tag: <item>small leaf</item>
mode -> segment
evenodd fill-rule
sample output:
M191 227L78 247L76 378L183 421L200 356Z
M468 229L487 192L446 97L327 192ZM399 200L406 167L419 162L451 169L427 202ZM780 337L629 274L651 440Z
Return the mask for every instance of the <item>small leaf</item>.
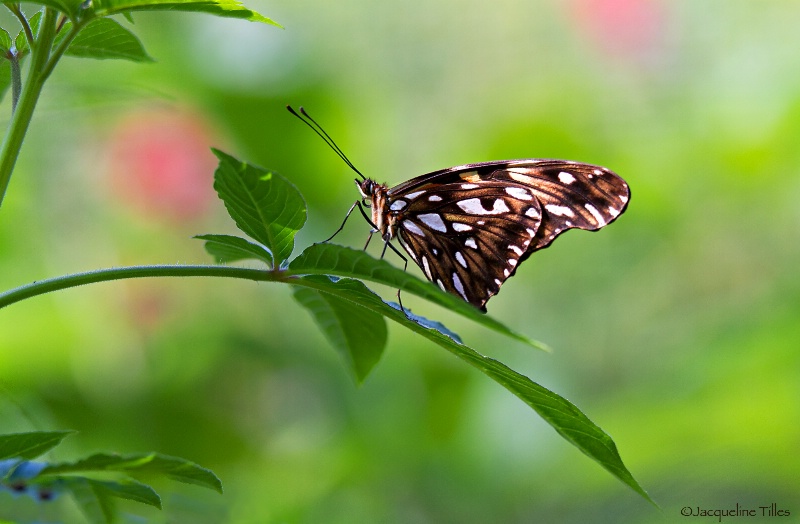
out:
M88 479L81 477L64 477L63 481L66 489L72 493L73 497L82 510L89 521L94 524L109 524L113 521L115 513L115 508L114 499L103 490L99 490L95 484L91 483Z
M325 287L337 291L333 293L295 286L294 298L310 312L330 342L343 358L357 383L361 384L382 356L388 337L386 323L382 315L345 298L350 292L363 293L370 291L359 281L347 279L332 281L330 277L322 276L307 276L304 280L313 280Z
M294 236L302 227L306 220L306 204L296 187L278 173L244 163L218 150L212 150L220 161L215 174L214 187L229 213L241 230L270 250L278 266L291 255L294 247Z
M45 453L60 444L63 439L75 432L72 431L56 431L52 432L32 432L0 435L0 459L12 458L31 459L35 458Z
M124 59L139 62L149 62L154 61L145 51L139 39L130 31L114 20L107 18L100 18L92 21L77 34L66 50L67 55L79 57L101 59ZM64 28L59 35L64 35L68 32L69 28Z
M214 257L217 263L226 263L249 259L253 259L260 260L267 263L271 268L273 263L271 254L263 247L238 237L227 235L206 234L193 237L206 241L204 246L207 252Z
M305 250L289 264L289 272L296 274L332 274L340 276L357 278L391 286L416 295L481 324L509 337L543 350L550 351L546 345L516 332L494 319L458 297L443 291L431 283L424 281L405 271L390 264L384 260L378 260L362 250L357 250L333 244L314 244Z
M129 479L117 482L87 479L96 492L104 492L111 496L125 499L146 504L161 509L161 500L157 493L151 487L139 482Z
M365 287L348 286L342 285L334 287L319 280L306 277L295 280L292 283L339 296L378 313L429 339L487 375L529 405L564 438L650 502L655 503L632 476L625 466L612 439L570 402L495 360L480 354L468 346L459 343L437 330L428 328L408 318L403 312L388 305ZM350 279L341 279L339 283L346 283Z
M3 57L9 52L12 46L12 40L10 34L4 29L0 27L0 55L3 55Z
M66 489L70 491L91 522L95 523L113 523L116 512L116 506L113 498L120 498L142 503L161 509L161 500L157 493L149 486L130 479L117 482L96 480L83 477L66 476L60 479Z
M151 11L158 10L200 12L225 17L239 18L251 21L264 23L280 27L278 23L254 11L247 9L239 2L235 0L94 0L91 8L97 16L105 16L133 11ZM38 3L45 3L56 2L60 0L34 0ZM72 11L76 12L73 6Z
M30 51L30 46L24 31L21 30L15 38L15 46L20 57ZM28 22L34 38L38 37L38 32L42 16L42 11L40 10L31 17Z
M185 459L153 453L123 455L99 453L78 461L50 464L42 471L41 475L57 475L66 473L118 471L128 473L160 473L180 482L189 483L213 489L222 493L222 484L218 477L211 471Z

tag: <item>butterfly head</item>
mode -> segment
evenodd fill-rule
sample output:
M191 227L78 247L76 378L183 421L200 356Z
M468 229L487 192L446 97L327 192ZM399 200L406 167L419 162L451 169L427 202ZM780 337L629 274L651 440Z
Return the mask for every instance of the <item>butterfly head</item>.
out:
M355 182L362 197L364 205L371 208L372 222L385 240L391 239L395 230L389 225L394 221L388 220L392 217L387 216L387 194L388 189L386 185L380 184L369 178L362 180L356 179Z
M372 180L367 178L363 180L356 179L354 180L363 199L367 201L371 201L377 184Z

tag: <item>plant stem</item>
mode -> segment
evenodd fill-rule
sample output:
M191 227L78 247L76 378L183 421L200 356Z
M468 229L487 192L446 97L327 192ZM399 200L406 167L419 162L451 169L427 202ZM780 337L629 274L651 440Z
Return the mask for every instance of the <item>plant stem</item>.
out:
M11 86L12 92L12 116L16 110L20 95L22 86L21 81L21 76L19 60L19 55L13 50L8 58L10 65Z
M265 281L284 282L293 277L282 271L269 271L235 267L211 265L149 265L104 269L64 276L38 281L18 287L0 294L0 309L25 299L51 292L94 283L133 278L156 277L196 277L200 276L236 278L257 281Z
M55 35L55 26L58 12L48 7L45 11L39 33L39 40L33 48L32 57L28 76L10 125L0 150L0 207L4 197L36 104L40 95L46 77L41 74L48 62L49 54Z

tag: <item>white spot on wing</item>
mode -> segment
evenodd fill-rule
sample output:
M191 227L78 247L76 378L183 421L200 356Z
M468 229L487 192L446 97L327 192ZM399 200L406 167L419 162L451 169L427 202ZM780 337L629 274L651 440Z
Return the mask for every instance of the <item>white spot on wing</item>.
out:
M509 174L511 178L517 181L531 186L535 185L535 178L512 171L510 171Z
M464 300L468 301L463 285L457 273L453 273L452 277L454 286L459 293L464 299Z
M456 251L458 252L455 253L455 257L458 262L462 267L467 268L467 263L461 252Z
M532 238L535 234L535 231L533 229L527 228L526 227L526 231Z
M401 236L397 236L402 246L405 250L412 258L415 262L417 262L417 258L413 251L412 251L406 243L402 238Z
M628 196L626 195L622 195L618 198L620 198L620 200L623 204L628 202Z
M402 200L396 200L390 205L390 210L395 211L399 211L406 207L407 203L406 201Z
M465 184L461 184L461 189L472 189L480 187L476 184L466 183Z
M540 216L539 212L535 207L531 207L526 210L525 215L532 218L539 218Z
M439 287L444 291L446 291L446 289L443 283L440 279L437 279L436 282Z
M504 269L504 275L507 279L509 277L510 273L508 269Z
M410 200L414 199L420 195L426 192L425 190L421 190L412 193L406 194L405 197L406 198Z
M571 173L565 172L560 172L558 175L559 180L563 183L568 185L571 184L575 181L575 177Z
M533 197L528 190L520 187L506 187L505 192L515 198L522 200L529 201L533 199Z
M509 265L513 267L515 267L517 264L517 260L515 259L509 259L508 262Z
M428 197L428 200L432 202L437 202L442 200L442 198L438 195L433 194Z
M553 204L545 205L545 209L552 214L558 216L564 216L575 217L574 212L568 207L555 205Z
M498 287L502 285L502 281L501 281L498 279L494 279L494 281L498 286Z
M429 280L432 280L429 264L427 259L424 255L422 258L424 272Z
M509 212L509 209L506 204L502 199L496 199L491 210L485 209L478 198L471 198L473 199L468 199L457 202L457 205L464 211L470 214L481 215L491 215L505 213Z
M518 247L519 246L513 245L509 245L508 249L512 251L518 255L519 256L521 256L523 254L523 250Z
M602 170L596 169L592 172L596 175L598 175L598 176L603 174Z
M606 222L604 218L595 207L588 203L583 206L592 214L592 215L598 223L600 227L605 226Z
M424 237L425 235L422 229L415 223L409 220L403 220L403 224L404 228L413 233L419 236Z
M435 213L430 213L428 214L421 214L416 217L431 229L441 232L446 232L447 228L442 219L441 216Z
M474 238L470 237L465 241L465 245L468 247L475 249L477 249L477 245Z
M468 231L472 230L472 227L466 224L455 222L451 224L453 229L458 232Z

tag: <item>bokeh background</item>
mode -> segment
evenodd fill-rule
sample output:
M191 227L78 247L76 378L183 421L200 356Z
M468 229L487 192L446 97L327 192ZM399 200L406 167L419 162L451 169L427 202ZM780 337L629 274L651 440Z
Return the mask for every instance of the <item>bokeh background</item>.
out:
M489 314L555 348L553 355L537 352L408 296L407 305L460 333L465 342L568 398L614 438L629 469L664 509L658 511L562 439L507 391L422 338L391 325L387 354L363 387L355 387L335 353L285 286L213 279L161 279L107 283L36 298L0 311L0 431L79 429L53 457L70 460L94 451L156 451L188 458L214 470L225 482L224 496L172 483L156 486L164 495L164 512L128 506L148 522L372 523L693 522L678 513L685 506L719 509L776 505L792 517L736 519L748 522L787 522L800 516L800 189L800 4L794 2L624 0L391 2L348 0L337 2L247 1L247 5L282 23L286 29L196 14L140 13L132 27L156 62L150 65L65 58L46 87L0 215L0 288L93 268L154 263L205 263L210 260L193 234L237 232L211 189L214 162L210 145L279 172L292 180L307 198L310 220L297 239L298 250L331 234L356 196L352 174L318 138L284 110L287 103L306 106L365 174L392 184L432 170L469 162L526 157L565 158L609 166L628 180L634 197L625 216L601 233L571 232L529 260L489 305ZM67 498L45 508L0 492L0 517L42 522L81 521ZM369 229L355 218L337 241L360 247ZM8 123L9 97L0 108ZM8 16L2 26L17 32Z

